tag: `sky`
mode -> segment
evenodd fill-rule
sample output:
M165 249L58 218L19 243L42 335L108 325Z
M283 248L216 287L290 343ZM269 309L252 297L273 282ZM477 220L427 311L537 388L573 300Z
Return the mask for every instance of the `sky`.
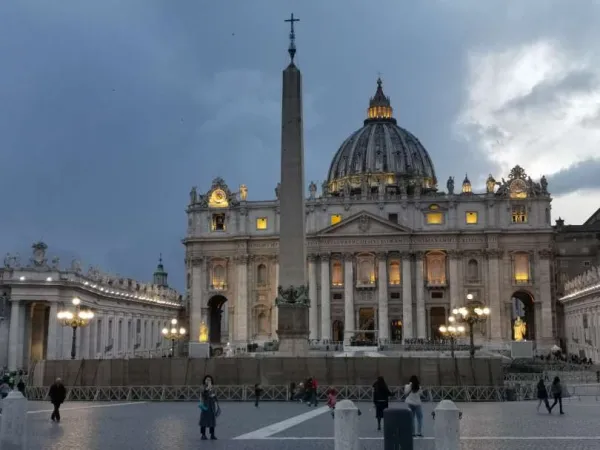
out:
M336 149L350 133L361 127L380 73L399 124L420 138L433 159L441 188L450 174L460 181L467 172L476 190L484 191L484 181L491 172L499 180L517 163L535 180L545 173L553 199L552 215L570 224L581 223L600 206L600 53L599 0L578 0L576 8L561 0L425 0L417 2L342 0L165 1L155 0L21 0L3 3L0 14L0 190L2 197L0 250L29 257L32 243L42 239L67 267L72 258L124 276L150 281L161 252L173 286L183 289L185 213L192 185L206 193L215 177L222 176L233 191L246 183L249 200L272 199L279 176L281 71L286 67L289 25L283 22L292 12L301 20L297 25L297 64L303 72L306 182L322 183Z

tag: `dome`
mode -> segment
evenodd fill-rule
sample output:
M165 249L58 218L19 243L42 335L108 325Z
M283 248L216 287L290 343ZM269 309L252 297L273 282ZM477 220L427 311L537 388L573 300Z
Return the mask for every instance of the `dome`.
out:
M377 79L377 94L371 99L364 126L352 134L344 141L334 157L329 169L327 182L328 192L333 195L360 193L364 189L375 191L383 185L387 191L408 193L419 188L423 191L435 191L437 182L434 167L428 152L413 134L397 125L389 99L383 92L381 79Z

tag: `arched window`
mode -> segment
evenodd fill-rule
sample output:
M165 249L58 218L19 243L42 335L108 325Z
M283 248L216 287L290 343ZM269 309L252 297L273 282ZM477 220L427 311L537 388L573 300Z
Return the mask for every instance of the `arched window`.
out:
M399 285L400 283L401 276L400 267L400 262L398 261L391 261L389 265L389 284L392 285Z
M446 255L442 252L431 252L426 255L427 275L427 279L428 285L433 286L438 286L446 284Z
M257 284L260 285L265 285L267 282L267 270L266 265L262 263L258 265L257 270Z
M331 278L332 282L332 286L343 286L343 274L342 263L339 261L333 261L331 266L332 270L332 276Z
M224 289L226 281L225 277L226 275L225 267L220 264L214 265L213 271L212 284L214 289Z
M479 274L478 261L474 259L470 259L468 262L467 269L467 277L468 281L478 281L479 279Z
M372 261L366 260L362 260L359 264L359 279L361 284L370 284L374 279L374 273Z
M514 280L517 284L524 284L529 283L530 279L530 267L529 254L525 253L516 253L513 260Z
M264 311L259 313L258 318L258 324L259 334L268 334L269 332L269 321L266 313Z

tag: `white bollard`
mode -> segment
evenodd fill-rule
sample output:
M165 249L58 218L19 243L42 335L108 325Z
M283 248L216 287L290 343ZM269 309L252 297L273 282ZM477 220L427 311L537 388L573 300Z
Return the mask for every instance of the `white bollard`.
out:
M358 414L359 410L353 402L349 400L343 400L336 403L334 414L334 450L359 450L358 419Z
M0 449L5 450L27 450L27 420L28 400L17 390L12 390L2 402L2 415L0 427Z
M460 433L460 421L462 413L460 412L455 403L449 400L442 400L435 409L434 420L435 450L461 450Z

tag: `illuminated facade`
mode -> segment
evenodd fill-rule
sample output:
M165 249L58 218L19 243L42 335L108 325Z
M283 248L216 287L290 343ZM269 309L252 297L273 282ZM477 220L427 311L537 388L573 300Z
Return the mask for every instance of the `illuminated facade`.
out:
M0 271L0 364L12 370L30 367L38 360L71 359L72 329L61 325L57 319L57 312L71 306L73 298L78 298L85 310L89 309L95 314L88 326L76 330L76 359L101 359L161 356L168 353L170 343L162 338L161 331L172 318L178 317L181 310L181 295L167 285L167 275L160 261L154 276L153 283L145 283L127 278L107 274L91 266L84 272L79 261L74 260L69 267L60 267L59 257L47 259L46 244L38 242L33 245L33 254L30 260L22 263L19 255L5 255L4 266Z
M551 200L545 177L535 183L519 165L498 182L490 174L483 192L477 192L467 176L455 191L453 176L448 179L445 191L439 190L434 165L426 149L414 135L397 125L389 99L384 94L380 79L375 96L371 98L364 126L345 140L333 158L324 184L309 183L306 202L306 216L311 339L330 341L348 341L353 338L393 341L419 338L434 339L453 306L462 305L468 293L492 310L490 321L479 330L483 338L499 345L513 339L513 324L518 316L528 324L526 338L547 346L555 342L551 275L553 230L550 221ZM279 187L275 189L275 199L249 200L246 185L234 193L220 177L215 179L209 189L191 189L186 239L187 299L192 340L196 340L202 323L208 324L210 343L264 342L276 339L277 313L274 303L278 284Z

